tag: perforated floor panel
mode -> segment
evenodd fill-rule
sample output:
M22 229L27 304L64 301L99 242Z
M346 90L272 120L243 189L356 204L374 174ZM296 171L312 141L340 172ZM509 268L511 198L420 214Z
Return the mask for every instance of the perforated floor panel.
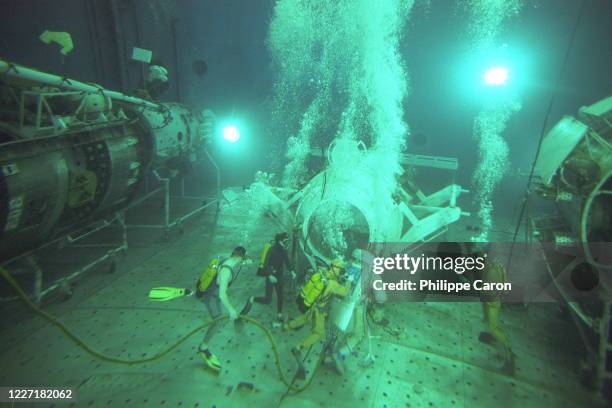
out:
M553 305L532 305L525 310L503 309L502 320L518 358L516 375L510 377L500 373L501 359L495 350L477 341L483 314L478 303L404 303L385 306L386 316L399 331L392 334L373 325L374 364L366 369L361 367L367 345L364 341L346 363L346 373L343 377L327 366L320 366L309 388L298 394L287 393L287 388L279 381L272 352L263 334L255 326L247 325L238 333L227 324L210 346L222 361L222 371L217 375L207 370L195 351L202 337L199 332L161 359L144 364L122 365L100 361L78 347L54 327L29 314L1 334L2 344L0 385L72 387L76 389L76 402L54 403L45 406L108 407L361 407L589 407L605 406L580 384L577 374L578 341L571 325ZM86 343L105 354L127 359L146 358L163 350L209 318L202 303L194 297L180 298L170 302L152 303L146 296L149 289L158 286L192 287L209 255L228 251L240 240L249 216L238 208L223 208L214 227L212 209L185 227L183 233L173 232L168 241L144 243L129 252L123 266L104 285L85 297L47 306L46 310L57 316ZM240 305L251 295L263 294L263 280L255 277L254 265L243 269L240 278L231 289L231 296ZM285 375L290 379L295 371L295 362L289 351L306 333L306 329L287 333L274 331ZM262 245L276 231L270 226L263 225L248 250L256 258ZM269 324L275 315L274 307L255 304L250 316ZM306 362L311 371L317 360L319 349L313 349ZM292 301L287 301L289 314L295 314Z

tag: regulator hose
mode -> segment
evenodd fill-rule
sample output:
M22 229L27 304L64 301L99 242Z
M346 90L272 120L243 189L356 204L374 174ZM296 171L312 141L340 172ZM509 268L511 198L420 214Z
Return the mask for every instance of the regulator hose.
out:
M0 266L0 274L16 292L23 303L36 314L42 317L56 327L67 337L79 347L92 356L100 360L112 363L128 365L142 364L157 360L168 354L192 336L207 327L216 322L225 320L229 317L226 315L220 316L212 320L198 326L182 337L172 345L166 349L150 357L139 359L129 360L106 355L94 349L88 345L69 329L64 323L60 322L57 318L46 312L33 302L29 298L18 283L5 267ZM297 386L293 385L294 380L287 380L284 375L282 369L277 345L269 329L263 324L257 320L241 314L238 318L255 326L262 331L267 339L275 358L275 364L280 381L289 389L295 393L303 392L311 383L323 358L319 359L309 379L301 386Z

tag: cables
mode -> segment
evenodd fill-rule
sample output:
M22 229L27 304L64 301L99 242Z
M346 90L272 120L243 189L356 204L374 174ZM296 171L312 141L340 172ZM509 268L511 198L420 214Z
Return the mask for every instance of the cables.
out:
M516 243L517 236L523 219L530 194L530 188L534 174L536 164L539 157L543 140L548 124L549 117L558 91L561 80L563 78L574 42L577 31L587 6L588 0L583 0L581 4L565 54L564 59L555 84L555 87L549 101L542 125L534 159L530 171L519 216L514 230L512 243L507 263L506 270L510 271L514 248Z
M223 320L223 316L197 327L181 338L174 344L167 349L151 357L134 360L127 360L106 355L97 351L89 346L75 334L65 325L54 317L41 309L29 299L20 286L5 268L0 267L0 272L2 276L17 293L20 299L34 312L48 321L57 328L72 341L86 352L94 357L107 362L121 364L129 365L147 363L161 358L177 347L190 337L204 328L219 320Z
M182 337L176 342L166 349L158 353L151 357L141 359L129 360L106 355L94 349L88 345L55 317L44 311L28 298L26 294L10 273L5 268L0 266L0 273L7 282L17 293L22 302L35 313L51 323L80 348L97 359L112 363L128 365L142 364L154 361L160 359L174 350L192 336L215 322L227 319L225 315L217 318L198 326ZM261 330L267 339L275 358L275 364L280 381L292 391L296 393L304 391L311 383L320 364L321 359L317 364L312 374L306 383L301 386L297 386L293 385L294 380L290 381L285 378L280 361L280 357L277 345L269 329L260 322L247 316L242 315L238 318L254 325Z

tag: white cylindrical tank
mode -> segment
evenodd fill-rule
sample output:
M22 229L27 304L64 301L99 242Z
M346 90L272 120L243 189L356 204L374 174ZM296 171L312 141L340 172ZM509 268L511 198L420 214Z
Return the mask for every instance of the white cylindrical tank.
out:
M395 242L399 240L402 232L403 218L398 206L392 196L397 183L393 177L389 178L379 167L381 160L380 153L375 151L367 151L362 143L354 140L338 139L330 147L328 151L329 167L310 181L303 191L303 196L296 212L297 218L301 223L304 240L308 252L326 261L338 256L348 258L350 251L356 247L364 247L370 242Z

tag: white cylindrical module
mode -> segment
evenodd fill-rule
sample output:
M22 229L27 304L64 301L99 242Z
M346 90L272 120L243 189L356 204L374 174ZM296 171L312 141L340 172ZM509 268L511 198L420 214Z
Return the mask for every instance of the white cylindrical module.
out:
M179 161L193 161L203 150L204 145L209 141L210 135L206 133L210 127L200 113L193 112L189 107L176 103L165 103L160 105L161 110L141 110L139 118L149 133L152 145L153 162L156 167L165 165L171 167Z
M328 262L335 257L347 258L355 247L363 247L372 242L396 242L401 238L403 219L400 209L392 196L393 189L389 187L389 180L381 180L381 174L371 158L375 152L364 151L360 142L352 140L336 141L331 147L328 156L330 163L328 169L314 177L303 190L303 195L296 212L297 218L301 223L304 242L308 252Z
M90 224L125 208L136 194L148 170L156 170L166 177L176 176L202 153L209 138L210 116L192 112L187 106L172 103L160 104L102 89L98 86L56 76L0 60L0 77L13 85L14 92L22 94L22 104L15 98L0 99L5 111L20 112L0 122L0 260L10 259L45 242Z
M61 233L69 233L72 229L84 226L126 206L135 194L143 175L142 169L146 166L145 137L135 124L122 123L111 126L102 126L92 131L68 133L55 137L41 139L23 139L14 134L15 141L0 144L0 259L7 259L16 256Z
M552 128L542 141L542 148L534 172L543 182L542 192L544 196L554 198L561 215L567 222L567 228L581 242L586 257L590 264L609 270L612 266L601 264L591 252L591 246L596 249L598 244L611 241L610 231L612 208L612 128L610 124L612 120L612 97L608 97L589 106L582 108L576 118L566 116Z

